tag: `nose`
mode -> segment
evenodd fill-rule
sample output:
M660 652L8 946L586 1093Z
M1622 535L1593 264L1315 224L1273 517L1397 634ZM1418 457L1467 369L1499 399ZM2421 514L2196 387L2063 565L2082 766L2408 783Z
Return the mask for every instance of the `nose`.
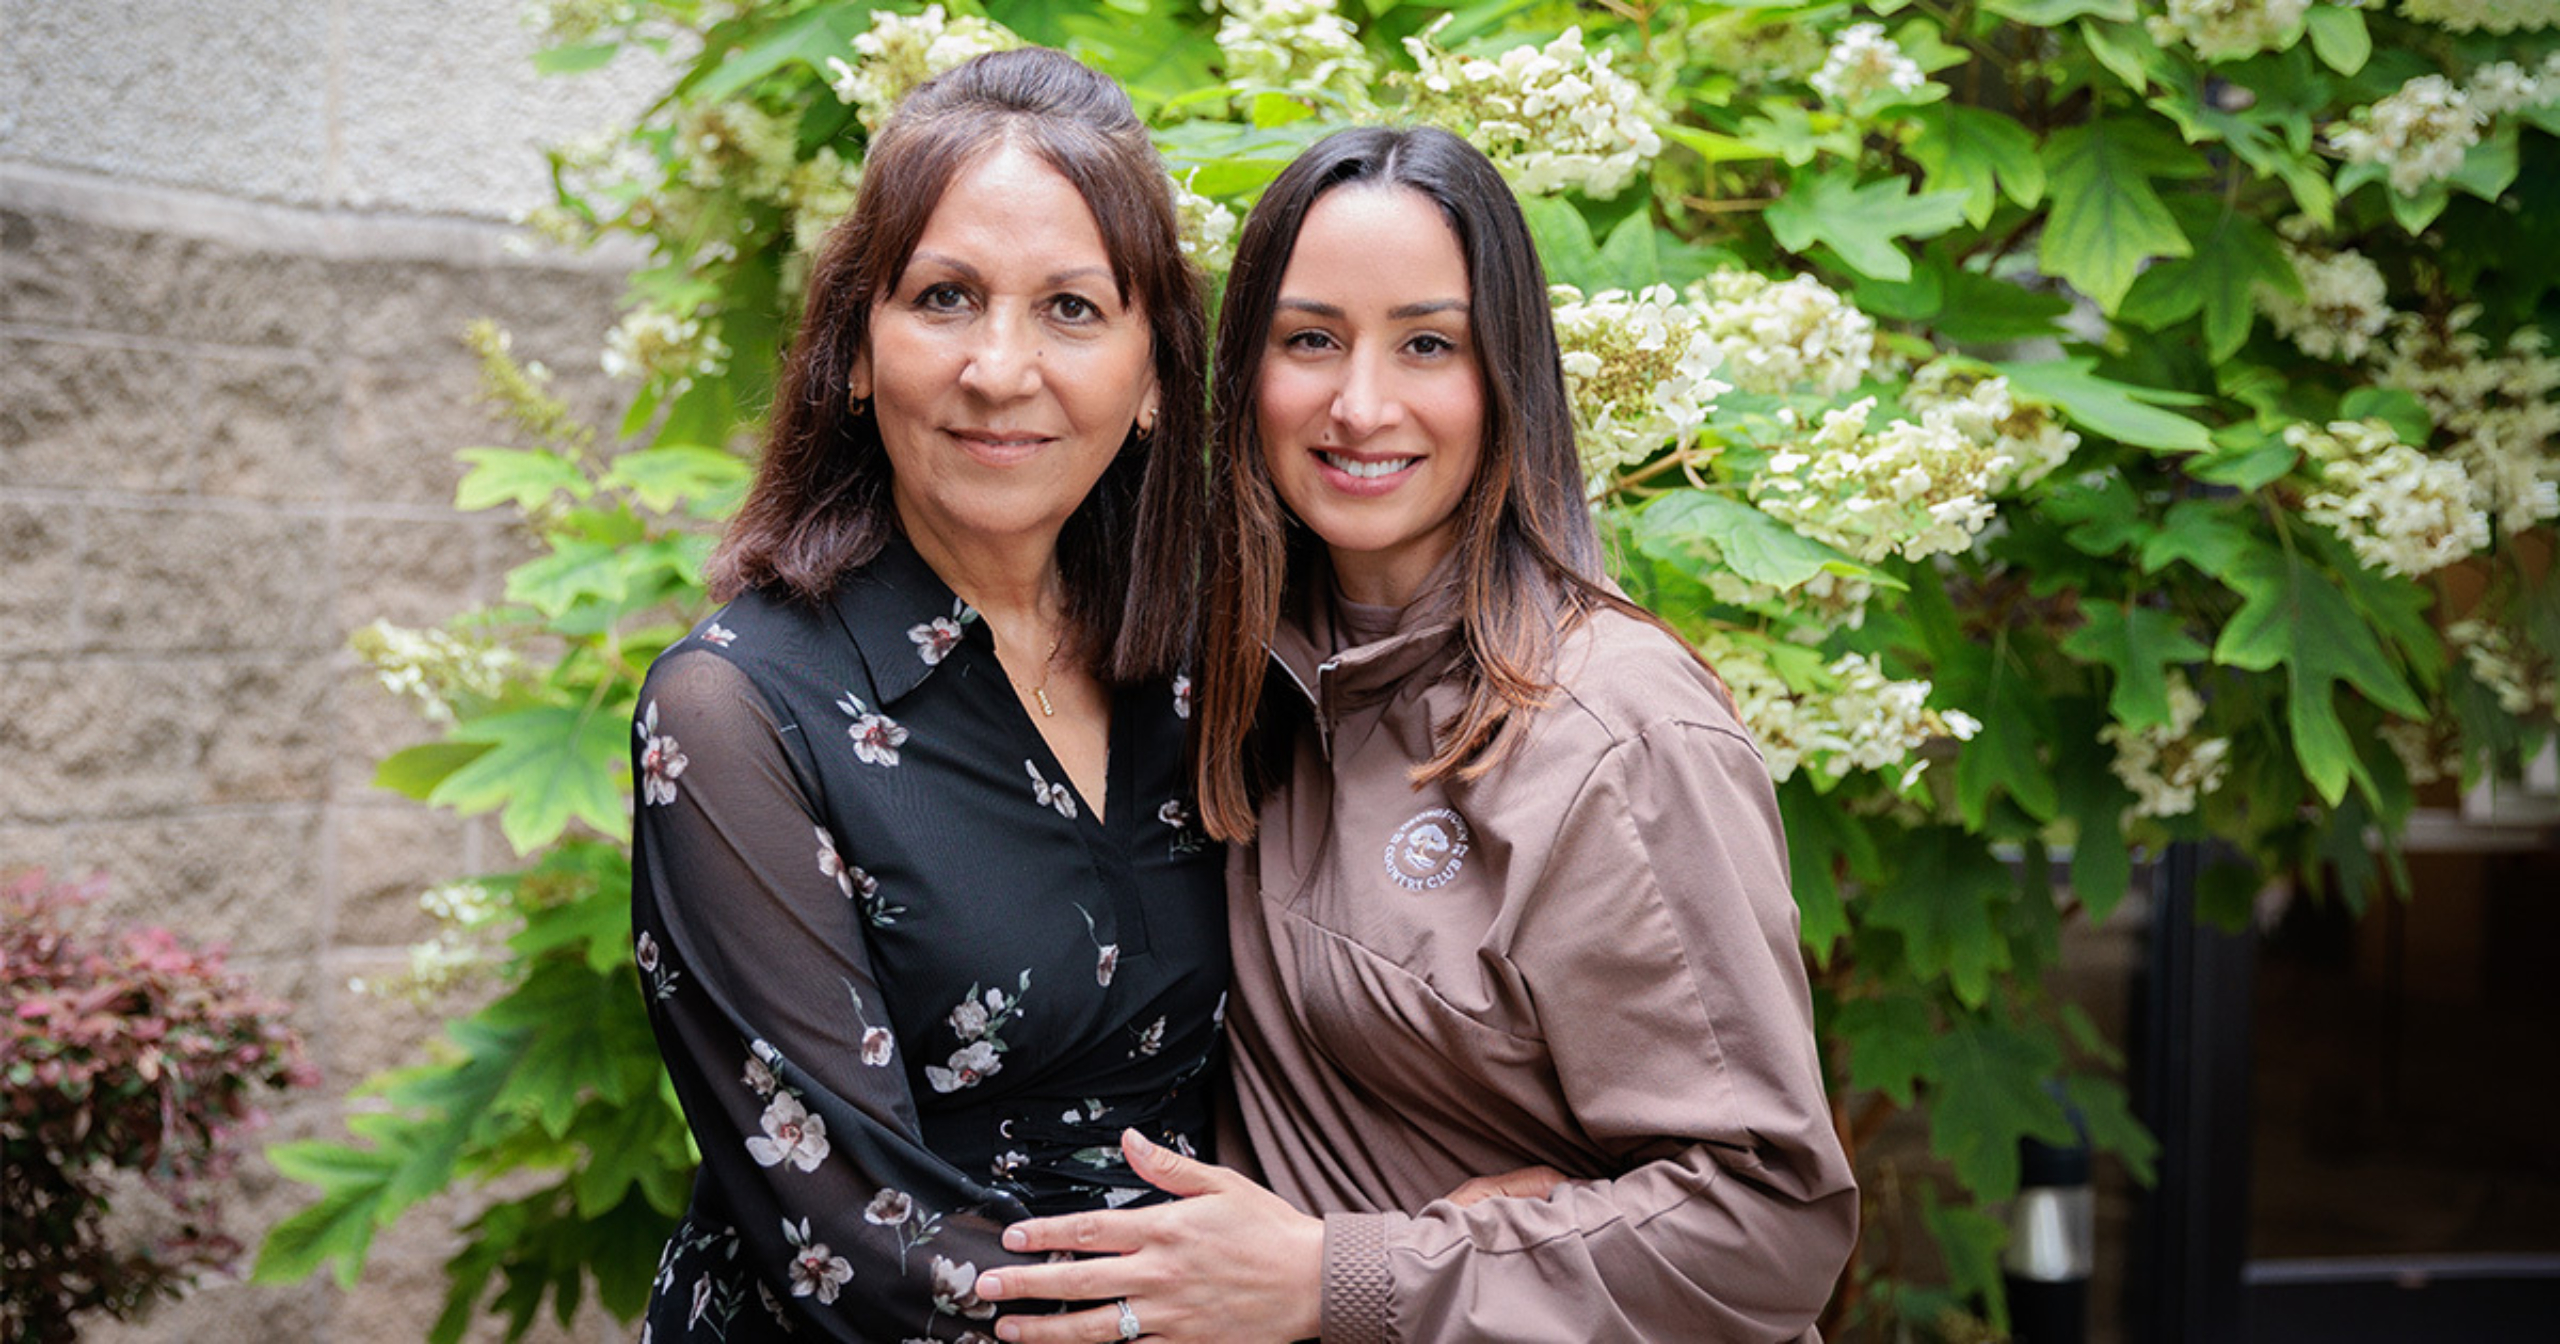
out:
M966 389L993 402L1015 400L1036 393L1043 376L1041 338L1031 319L996 312L978 324L960 378Z
M1343 377L1332 406L1332 415L1350 441L1356 442L1401 423L1403 409L1393 375L1382 355L1356 351L1344 362Z

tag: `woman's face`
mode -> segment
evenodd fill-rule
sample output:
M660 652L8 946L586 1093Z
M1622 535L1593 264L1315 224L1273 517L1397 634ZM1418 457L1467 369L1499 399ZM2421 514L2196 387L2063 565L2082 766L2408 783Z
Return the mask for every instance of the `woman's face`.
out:
M874 302L868 344L852 369L851 392L870 401L892 469L892 492L903 526L931 554L978 553L1009 542L1049 543L1099 479L1137 421L1153 422L1157 396L1148 316L1118 297L1108 253L1092 212L1072 184L1039 157L1002 145L959 172L945 189L893 291Z
M1290 510L1329 545L1337 584L1353 600L1401 606L1456 544L1458 510L1482 457L1485 386L1469 323L1469 275L1459 241L1434 202L1412 189L1354 184L1327 192L1309 211L1285 269L1257 380L1256 418L1269 475Z

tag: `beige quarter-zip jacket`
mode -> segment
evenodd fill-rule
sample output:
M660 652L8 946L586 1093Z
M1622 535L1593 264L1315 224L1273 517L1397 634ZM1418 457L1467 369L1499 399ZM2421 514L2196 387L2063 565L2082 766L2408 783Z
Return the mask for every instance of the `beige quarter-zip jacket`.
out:
M1482 779L1414 787L1408 773L1460 702L1446 592L1408 607L1391 636L1339 653L1328 602L1276 634L1269 726L1289 734L1291 773L1260 810L1261 836L1229 857L1235 1102L1224 1152L1326 1222L1322 1338L1328 1344L1386 1341L1807 1341L1856 1234L1856 1191L1826 1104L1776 802L1759 753L1710 679L1666 633L1614 611L1596 614L1562 642L1557 693L1516 752ZM1500 1198L1461 1209L1439 1198L1469 1178L1541 1162L1574 1177L1545 1199Z

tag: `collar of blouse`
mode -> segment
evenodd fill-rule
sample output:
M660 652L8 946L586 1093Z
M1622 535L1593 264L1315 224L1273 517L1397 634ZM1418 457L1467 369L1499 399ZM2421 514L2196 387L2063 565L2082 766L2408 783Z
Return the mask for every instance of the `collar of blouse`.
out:
M830 604L859 655L882 705L894 703L923 683L962 641L974 641L991 650L992 638L978 614L961 601L904 537L892 537L873 560L839 584Z

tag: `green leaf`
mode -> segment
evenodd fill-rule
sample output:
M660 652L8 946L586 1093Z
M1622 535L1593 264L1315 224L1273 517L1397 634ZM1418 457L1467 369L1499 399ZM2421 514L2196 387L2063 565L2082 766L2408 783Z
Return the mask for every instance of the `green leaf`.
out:
M1647 211L1638 209L1611 231L1599 254L1600 263L1622 288L1639 289L1664 282L1662 258L1658 245L1658 233Z
M1977 1008L1990 998L1993 972L2009 968L2011 953L1995 926L1991 907L2015 898L2015 884L2008 870L1977 837L1951 827L1934 826L1917 829L1900 856L1902 866L1889 883L1865 897L1865 923L1900 934L1913 974L1924 980L1943 974L1959 1000Z
M823 75L827 56L850 57L853 39L871 27L872 0L822 5L784 21L754 43L725 53L724 58L706 66L699 64L678 84L674 96L699 105L724 101L786 65L798 62Z
M2004 1293L2001 1256L2009 1236L2004 1222L1979 1208L1942 1203L1933 1189L1923 1185L1921 1195L1921 1217L1940 1253L1950 1290L1964 1300L1980 1302L1993 1337L2006 1337L2010 1324Z
M1944 275L1944 305L1930 323L1941 337L1958 342L2001 343L2052 337L2061 331L2057 321L2070 310L2071 301L2061 293L2039 292L1961 267L1943 267Z
M2370 57L2372 48L2371 38L2362 11L2344 6L2321 4L2313 7L2307 17L2307 24L2313 50L2323 62L2342 75L2353 76L2360 72Z
M2138 27L2081 21L2078 30L2092 56L2135 94L2146 92L2153 82L2153 67L2162 61L2162 51Z
M2203 312L2208 352L2215 361L2228 360L2245 342L2258 313L2253 291L2262 284L2298 292L2299 280L2271 230L2217 197L2180 196L2170 203L2193 246L2191 257L2159 261L2138 277L2119 310L2120 318L2154 331Z
M613 542L566 538L554 542L552 553L518 566L508 574L504 592L508 600L527 605L554 618L585 602L619 603L628 592L632 566L625 547Z
M2451 186L2492 204L2499 201L2516 179L2520 163L2518 134L2512 122L2497 127L2467 150L2462 164L2447 181Z
M334 1276L341 1289L354 1288L375 1234L382 1221L382 1189L378 1183L368 1186L349 1184L329 1191L313 1203L288 1216L270 1230L260 1247L251 1281L264 1284L288 1284L304 1279L324 1264L334 1263Z
M1817 243L1826 244L1852 271L1886 280L1906 280L1912 273L1911 258L1894 240L1905 237L1928 238L1943 233L1965 220L1965 196L1958 192L1911 193L1909 181L1895 176L1855 185L1849 172L1826 173L1799 183L1765 211L1774 238L1789 251L1803 253Z
M2033 1137L2052 1144L2067 1144L2078 1138L2062 1106L2044 1086L2060 1070L2062 1055L2052 1037L1986 1021L1955 1021L1939 1036L1935 1058L1937 1081L1930 1094L1931 1149L1950 1164L1959 1179L1981 1201L1992 1204L2012 1197L2019 1186L2019 1139Z
M554 1138L563 1136L580 1102L591 1093L617 1105L653 1097L657 1063L638 988L626 974L597 975L580 962L549 960L537 964L523 985L490 1006L481 1017L495 1027L521 1030L523 1047L494 1105L530 1115Z
M2055 817L2060 806L2045 752L2052 740L2049 703L2018 662L2004 635L1993 647L1976 647L1942 665L1939 701L1968 709L1982 725L1959 752L1956 763L1957 806L1969 829L1985 825L1992 799L2004 793L2040 820Z
M740 497L753 472L748 463L737 455L715 448L681 445L652 447L615 457L603 479L607 486L630 490L643 508L656 512L668 512L687 499L699 502L706 512L726 513Z
M462 450L457 456L472 465L457 487L456 508L470 512L509 502L528 510L549 504L556 493L568 493L573 499L584 500L592 494L592 486L575 463L551 451L482 447Z
M2109 557L2148 538L2157 528L2146 516L2141 499L2121 475L2108 474L2070 481L2049 492L2044 510L2049 517L2068 525L2066 536L2073 547L2093 556Z
M1982 9L2032 27L2051 28L2084 16L2126 23L2134 22L2138 17L2134 0L1984 0Z
M2063 1082L2067 1101L2078 1110L2093 1149L2114 1154L2122 1160L2135 1182L2146 1187L2154 1183L2158 1142L2131 1112L2123 1088L2109 1079L2076 1073Z
M1901 1106L1910 1107L1915 1099L1915 1084L1934 1080L1936 1028L1927 1002L1910 994L1896 993L1884 997L1855 999L1842 1004L1834 1022L1834 1032L1850 1045L1850 1086L1881 1091Z
M601 68L611 63L620 50L619 42L602 41L547 48L534 54L531 62L537 72L544 75L563 75L581 73Z
M2210 451L2189 459L2184 465L2185 474L2196 480L2252 492L2290 474L2300 460L2300 452L2281 438L2254 425L2237 424L2216 433Z
M1620 286L1600 258L1599 247L1579 210L1570 201L1554 196L1538 196L1520 201L1523 216L1551 282L1572 285L1589 293Z
M1957 104L1943 104L1915 114L1920 130L1907 149L1924 170L1932 190L1964 192L1966 221L1978 228L1990 219L2003 192L2020 207L2033 208L2043 196L2047 179L2031 133L2012 119L1998 112Z
M2100 602L2081 607L2086 624L2060 642L2063 651L2081 660L2103 664L2117 673L2108 706L2117 720L2135 729L2168 723L2171 717L2166 669L2171 665L2201 661L2209 655L2208 648L2188 635L2176 615L2154 607Z
M627 881L620 891L601 887L571 901L538 909L527 915L525 927L508 941L511 949L530 958L557 948L574 948L591 971L602 974L615 970L630 956L631 922Z
M2157 407L2195 403L2198 399L2190 395L2115 381L2093 373L2097 360L2084 356L2038 363L1993 365L2009 380L2012 391L2059 408L2066 418L2085 430L2131 446L2198 453L2211 447L2210 435L2200 423Z
M2230 573L2250 550L2260 544L2252 534L2238 504L2222 499L2183 499L2170 507L2158 530L2141 542L2141 566L2146 573L2156 572L2171 563L2183 560L2207 576L2219 579Z
M2057 739L2055 773L2062 814L2074 824L2069 883L2092 921L2104 920L2131 891L2132 858L2123 835L2123 812L2137 800L2110 767L2114 753L2097 736L2109 720L2093 698L2073 697L2056 703Z
M1736 137L1685 125L1671 124L1657 128L1665 138L1689 148L1711 163L1755 161L1778 156L1774 149Z
M1800 773L1778 787L1777 794L1787 838L1792 890L1800 915L1800 940L1818 965L1827 965L1840 940L1850 935L1851 927L1836 870L1844 866L1851 875L1872 878L1881 871L1881 858L1865 822L1824 797L1812 781Z
M2104 119L2055 132L2044 148L2052 206L2038 249L2043 269L2072 283L2112 315L2148 259L2189 256L2191 246L2151 184L2154 178L2195 176L2205 170L2201 158L2143 122Z
M622 715L585 707L543 706L470 720L453 730L456 741L487 743L490 749L446 778L430 795L431 802L471 815L503 808L500 827L518 853L528 853L557 838L573 820L583 820L605 835L620 836L628 829L627 805L614 780L624 755L626 720Z
M2398 388L2366 386L2351 389L2341 398L2337 418L2344 420L2380 419L2389 424L2402 443L2424 445L2434 433L2433 418L2423 403L2410 393Z
M2296 756L2306 777L2323 800L2336 806L2353 778L2370 792L2376 787L2338 715L2334 695L2340 682L2354 687L2379 704L2413 720L2425 717L2425 707L2388 659L2370 627L2332 579L2311 567L2299 554L2268 549L2254 554L2227 580L2245 599L2214 646L2215 661L2260 673L2282 666L2286 672L2288 720Z
M1756 507L1707 491L1679 488L1645 506L1636 518L1635 535L1642 552L1693 572L1703 565L1720 565L1743 579L1790 591L1825 571L1841 577L1883 579L1889 587L1900 588L1901 582L1861 564L1828 545L1802 535Z
M489 750L488 744L442 741L423 744L393 753L378 765L373 780L374 785L424 802L445 779Z

